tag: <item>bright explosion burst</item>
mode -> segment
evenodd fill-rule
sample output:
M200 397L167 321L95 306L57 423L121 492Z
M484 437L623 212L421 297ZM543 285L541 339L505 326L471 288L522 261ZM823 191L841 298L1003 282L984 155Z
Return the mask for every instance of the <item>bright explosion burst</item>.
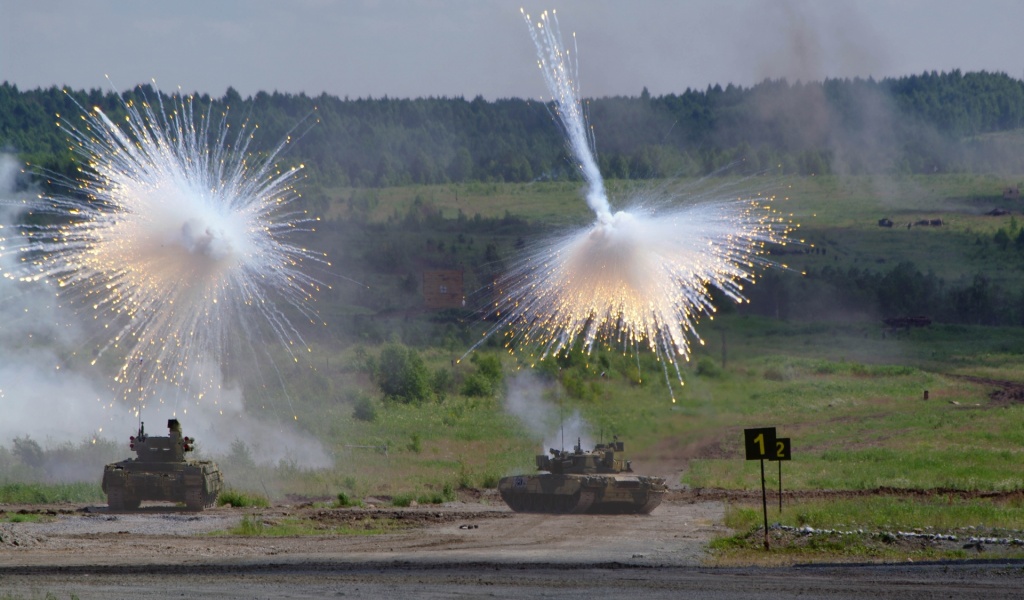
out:
M635 350L646 345L664 363L667 384L671 364L680 385L683 381L678 361L690 359L689 337L702 343L695 327L702 314L713 319L712 286L737 303L745 301L742 285L755 279L754 269L770 264L763 256L766 243L784 243L792 226L768 207L773 197L722 200L721 189L715 199L701 193L686 198L667 192L632 198L630 211L613 212L595 159L593 131L589 128L579 92L575 47L572 53L563 44L555 14L544 12L536 24L523 12L538 54L538 63L553 99L554 110L578 169L587 184L586 201L597 217L593 225L539 245L497 283L500 295L494 307L500 323L489 332L505 329L509 350L537 351L540 359L581 346L589 353L596 342Z
M295 308L305 318L316 321L309 303L321 284L301 269L305 260L327 265L324 258L285 240L297 232L310 231L315 220L290 206L298 196L292 185L302 167L279 170L274 160L290 141L290 136L272 151L260 155L248 152L255 128L244 121L230 140L226 111L220 115L219 128L211 129L212 107L193 115L193 97L174 96L168 111L158 91L158 105L124 101L125 121L120 127L98 108L83 112L79 126L58 115L58 124L67 130L72 150L87 164L78 181L56 181L72 192L58 197L41 196L24 207L30 217L15 227L21 235L8 241L3 253L20 255L21 268L5 277L56 283L58 292L80 314L90 311L105 332L93 351L93 365L109 351L122 364L115 379L126 401L140 411L148 400L165 401L158 390L170 384L178 395L185 389L198 401L220 385L224 357L234 349L260 354L260 339L277 339L295 359L294 347L305 347L302 337L275 300Z

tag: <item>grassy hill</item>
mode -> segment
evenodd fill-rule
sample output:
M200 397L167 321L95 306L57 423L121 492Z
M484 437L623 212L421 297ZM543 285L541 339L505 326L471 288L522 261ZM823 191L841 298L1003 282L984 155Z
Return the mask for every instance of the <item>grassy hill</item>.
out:
M768 423L791 428L802 457L794 463L793 486L851 488L896 486L1004 489L1022 485L1014 466L1020 407L989 399L994 387L977 379L1018 380L1023 348L1018 327L941 322L907 332L887 332L876 309L847 300L850 311L819 311L812 319L792 310L784 319L757 304L757 284L750 308L730 310L698 327L707 344L697 347L676 406L671 403L662 366L645 354L638 360L607 349L592 356L576 355L533 370L544 383L537 392L564 412L579 410L594 432L624 436L637 456L649 455L667 439L698 441L711 448L709 457L695 456L685 480L692 485L752 487L749 466L738 460L738 432L745 426ZM502 410L505 387L483 399L461 395L459 386L476 371L471 362L454 363L488 326L474 314L424 312L415 279L421 269L439 265L465 267L469 279L487 271L486 246L493 244L501 261L513 260L518 238L534 239L554 229L588 223L590 216L575 184L541 183L391 188L380 190L331 190L327 224L360 221L337 231L338 236L354 232L351 244L331 238L343 255L332 254L337 271L361 281L370 277L386 305L343 291L321 303L333 335L319 340L312 363L289 375L295 413L341 459L337 470L314 477L326 493L342 485L363 494L488 484L517 469L529 469L544 432L532 431ZM1017 217L984 215L994 206L1020 211L1001 199L1002 189L1016 179L967 175L892 178L748 178L739 183L745 191L776 190L777 208L801 224L799 235L819 251L775 256L793 268L783 274L797 292L827 266L841 273L850 268L883 274L906 261L952 285L983 274L1011 295L1024 293L1024 259L1012 246L1002 250L991 239ZM452 382L440 400L415 405L383 401L367 365L391 341L403 342L421 355L430 371L449 370ZM888 453L897 465L896 451L934 458L901 473L874 468L846 475L845 462L861 464L858 453L843 454L844 447ZM391 270L376 268L366 257L387 243L406 244ZM502 356L506 380L530 368L529 360L506 356L495 339L479 351ZM377 416L369 424L352 418L353 405L366 398L374 404ZM622 199L647 189L613 181L611 197ZM707 190L736 181L686 182L691 190ZM388 445L388 457L349 447ZM914 226L922 219L941 219L942 226ZM893 219L896 227L878 227L881 218ZM981 431L988 442L972 448ZM936 453L937 439L948 447ZM409 214L436 216L410 220ZM920 400L926 388L933 400Z
M501 476L532 470L534 456L568 416L578 413L593 439L623 438L637 468L685 465L681 481L688 486L757 489L757 463L742 460L742 429L770 425L792 438L794 460L786 465L787 489L869 490L879 488L1008 492L1024 489L1020 467L1024 439L1024 330L1020 321L989 325L933 318L931 326L896 332L884 327L877 297L886 275L905 262L950 290L984 277L1005 303L1024 298L1024 253L1012 242L1003 248L994 240L998 230L1019 231L1021 205L1002 199L1002 189L1024 178L945 174L891 178L855 177L756 178L683 182L693 194L717 190L776 193L776 208L800 224L799 237L807 241L772 257L791 266L753 286L749 307L723 306L719 317L698 325L705 344L696 346L673 404L662 365L651 356L604 349L535 363L531 357L508 356L496 336L475 354L500 359L501 375L487 374L482 361L458 360L489 326L473 308L485 305L480 289L530 241L558 229L587 223L590 217L576 184L557 183L421 186L373 190L331 189L315 192L327 200L326 220L311 244L330 253L334 285L317 303L328 327L308 332L314 346L310 359L279 367L285 390L247 387L248 407L259 416L290 421L321 442L336 463L333 469L309 469L296 462L257 466L243 441L219 459L232 487L281 495L376 497L442 501L463 488L493 487ZM397 345L418 356L430 385L426 399L409 402L383 398L375 374L386 348ZM418 281L424 268L465 268L470 298L480 303L463 311L434 312L423 309ZM543 417L536 428L506 410L512 393L531 399ZM30 477L17 455L0 451L0 468L8 478ZM612 181L613 204L651 189ZM878 275L868 292L841 283L851 271L862 281L865 273ZM984 214L997 206L1012 211L1003 217ZM879 227L882 218L892 219L894 227Z

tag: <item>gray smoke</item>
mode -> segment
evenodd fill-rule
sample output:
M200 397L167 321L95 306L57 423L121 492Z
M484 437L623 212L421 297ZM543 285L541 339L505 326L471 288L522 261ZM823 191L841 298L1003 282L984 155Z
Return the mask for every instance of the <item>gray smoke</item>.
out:
M576 409L569 413L560 406L559 399L562 393L561 385L557 381L544 379L530 371L523 371L507 379L507 387L504 404L506 412L519 418L534 439L541 443L539 452L546 453L550 448L570 450L579 442L583 449L592 449L594 444L589 425Z

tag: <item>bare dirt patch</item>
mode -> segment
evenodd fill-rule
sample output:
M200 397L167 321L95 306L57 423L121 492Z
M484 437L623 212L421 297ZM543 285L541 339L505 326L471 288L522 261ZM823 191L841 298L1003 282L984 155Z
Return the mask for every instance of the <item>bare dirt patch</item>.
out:
M0 589L32 598L44 593L84 600L128 597L139 600L173 597L264 598L269 597L316 598L343 596L380 598L521 597L586 597L592 600L611 600L626 596L731 598L748 595L753 575L783 596L923 598L981 590L983 597L1017 597L1022 579L1020 566L984 565L961 571L950 567L910 571L904 568L875 571L834 565L824 578L825 571L707 568L709 540L729 534L722 524L725 502L749 500L745 491L677 489L650 515L551 515L511 513L493 490L466 494L463 502L408 508L331 508L303 501L256 509L221 507L194 514L171 506L152 505L132 513L114 513L101 506L0 506L6 514L39 514L39 522L2 523L0 533L9 543L0 544ZM302 518L323 527L324 535L257 537L219 534L246 518L268 522ZM329 533L340 525L354 525L376 520L404 524L381 535L344 535ZM789 543L804 543L808 538L786 531ZM895 587L885 582L888 577L901 582Z
M622 515L616 516L519 514L508 510L494 491L481 493L477 501L408 508L330 508L309 504L237 509L224 506L195 514L168 506L144 506L141 511L114 513L103 507L44 506L40 507L2 507L8 514L20 512L47 516L40 522L6 523L0 535L17 543L0 544L0 553L6 566L40 567L59 565L187 564L196 560L215 560L323 557L355 561L381 560L386 561L420 560L521 562L622 561L639 564L701 564L708 540L727 532L721 524L724 508L718 500L666 502L651 515ZM255 519L270 525L288 519L303 519L326 532L319 536L253 537L221 534L245 519ZM399 525L380 535L346 535L329 533L342 525L357 529L375 521Z
M955 375L956 378L982 385L988 386L993 388L988 395L990 401L986 406L990 408L995 408L1008 406L1015 404L1024 403L1024 383L1013 381L987 378L965 375ZM979 405L973 405L975 408Z

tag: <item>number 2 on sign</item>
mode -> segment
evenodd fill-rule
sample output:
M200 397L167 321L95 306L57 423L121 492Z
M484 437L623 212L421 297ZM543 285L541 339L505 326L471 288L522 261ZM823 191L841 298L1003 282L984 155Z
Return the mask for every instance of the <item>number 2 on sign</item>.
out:
M785 456L785 443L781 441L776 441L777 457L781 459Z

